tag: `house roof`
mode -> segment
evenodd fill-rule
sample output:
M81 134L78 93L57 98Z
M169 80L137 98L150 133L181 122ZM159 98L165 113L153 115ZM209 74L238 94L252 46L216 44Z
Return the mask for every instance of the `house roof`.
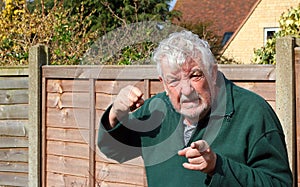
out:
M221 51L220 54L223 54L224 52L231 42L236 36L240 30L250 17L255 9L261 1L262 0L257 0L254 4L250 11L248 13L244 20L243 20L239 26L235 31L233 35L228 41L225 46L224 45Z
M222 37L226 32L233 32L237 31L240 26L248 16L252 9L255 5L258 0L212 0L177 0L174 9L182 12L182 17L181 21L194 22L210 23L212 24L210 29L217 35Z

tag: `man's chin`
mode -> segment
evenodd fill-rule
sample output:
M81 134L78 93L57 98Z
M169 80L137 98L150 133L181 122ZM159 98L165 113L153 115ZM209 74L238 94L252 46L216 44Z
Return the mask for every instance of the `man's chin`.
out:
M180 110L179 113L184 116L184 117L192 120L197 122L206 115L209 110L207 107L195 107L193 108L185 108Z
M185 109L180 111L181 114L187 118L197 120L197 121L199 120L200 112L197 112L197 108L191 108L189 109Z

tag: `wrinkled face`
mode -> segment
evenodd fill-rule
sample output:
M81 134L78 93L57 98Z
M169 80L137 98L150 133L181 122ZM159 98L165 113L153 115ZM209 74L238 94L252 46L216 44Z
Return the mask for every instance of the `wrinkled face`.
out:
M203 71L199 64L192 59L188 59L182 66L174 66L170 67L167 63L162 63L162 69L163 75L162 80L166 91L175 110L184 116L190 123L194 123L198 121L205 116L210 109L211 105L211 99L212 97L208 82L208 80L205 76Z

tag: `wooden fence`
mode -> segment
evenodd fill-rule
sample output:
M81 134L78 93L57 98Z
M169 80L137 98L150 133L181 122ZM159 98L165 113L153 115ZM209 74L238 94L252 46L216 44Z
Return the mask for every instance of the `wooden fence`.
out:
M129 84L139 87L145 94L146 98L151 96L163 90L162 84L158 81L155 67L151 66L108 66L110 67L96 66L76 66L65 67L49 66L43 66L43 82L44 84L43 101L46 105L43 111L44 117L43 132L45 132L43 142L44 148L43 157L46 158L43 171L45 173L44 180L44 186L69 186L74 183L80 186L97 186L97 184L111 186L118 184L118 186L146 186L143 164L140 158L121 165L110 161L101 156L95 144L99 121L103 112L112 101L114 96L118 93L121 88ZM220 66L220 69L232 80L238 84L262 95L275 107L275 85L274 74L275 70L274 66Z
M158 92L162 91L162 86L157 78L155 67L151 66L47 66L48 52L44 46L36 46L31 49L30 65L29 69L14 70L17 74L3 73L11 70L3 70L0 76L0 81L12 87L3 87L0 83L0 185L25 186L35 187L40 186L125 186L147 186L142 159L138 158L121 164L105 158L96 147L96 142L100 118L106 108L112 101L120 89L126 85L133 84L143 90L147 99ZM284 71L280 71L272 65L220 65L219 69L231 80L245 88L253 91L264 97L279 114L287 137L290 161L295 175L295 181L297 172L296 165L296 121L296 115L289 120L290 112L295 112L296 106L282 115L281 111L289 106L290 98L280 93L293 92L292 97L297 97L297 107L299 107L299 88L296 82L300 79L299 74L295 73L292 86L287 88L281 87L278 84ZM294 72L299 71L299 58L299 52L296 47L298 42L289 38L280 41L291 48L292 65L295 61L298 65L292 66ZM24 90L24 98L30 93L26 101L19 101L19 91L9 93L22 78L24 86L16 90ZM299 110L297 110L297 119L299 126ZM285 70L289 70L289 66L285 64ZM8 82L14 77L16 81ZM22 105L18 109L14 109L19 105ZM16 115L20 117L8 118ZM278 63L285 59L281 58ZM287 56L286 50L283 54Z
M28 68L4 68L6 69L0 69L1 78L0 76L0 185L22 186L28 183L28 135L27 131L28 123Z

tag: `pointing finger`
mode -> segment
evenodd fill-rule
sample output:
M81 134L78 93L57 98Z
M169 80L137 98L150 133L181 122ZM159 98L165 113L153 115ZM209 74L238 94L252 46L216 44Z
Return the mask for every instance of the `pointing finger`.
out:
M196 149L201 153L206 151L210 148L209 147L208 143L204 140L198 140L200 141L193 142L191 145L191 147Z

